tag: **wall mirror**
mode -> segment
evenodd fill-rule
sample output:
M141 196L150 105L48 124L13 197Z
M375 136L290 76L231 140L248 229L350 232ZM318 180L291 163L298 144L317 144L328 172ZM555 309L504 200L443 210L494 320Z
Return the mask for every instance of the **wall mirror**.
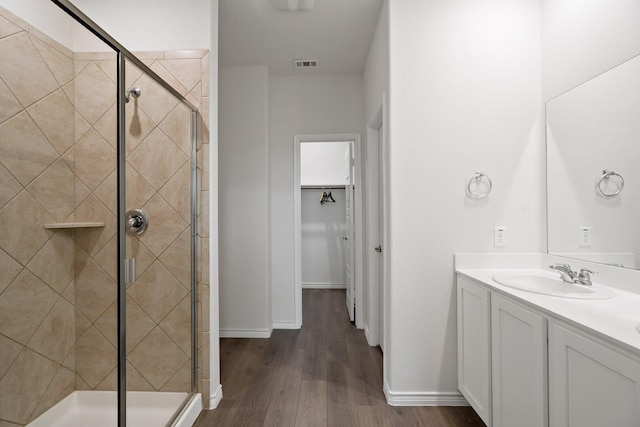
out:
M629 60L571 90L549 100L546 104L548 253L556 255L638 269L640 263L640 55Z

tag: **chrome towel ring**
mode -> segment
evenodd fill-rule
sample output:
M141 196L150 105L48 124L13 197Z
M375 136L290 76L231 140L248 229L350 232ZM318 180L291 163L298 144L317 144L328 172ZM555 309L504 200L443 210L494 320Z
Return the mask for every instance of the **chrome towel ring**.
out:
M624 187L624 180L622 176L612 171L603 170L603 175L599 180L596 188L599 194L603 196L608 198L613 197L621 193ZM612 191L609 191L607 184L614 181L610 181L611 177L616 177L619 181L616 188Z
M488 175L481 172L476 171L474 175L469 181L467 188L467 192L470 197L476 199L480 199L484 198L489 195L492 189L492 182Z

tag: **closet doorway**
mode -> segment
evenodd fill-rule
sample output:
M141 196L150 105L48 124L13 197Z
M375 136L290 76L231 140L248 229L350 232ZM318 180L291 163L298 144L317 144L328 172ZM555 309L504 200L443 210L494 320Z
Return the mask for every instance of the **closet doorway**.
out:
M360 134L330 134L326 135L297 135L294 139L294 154L295 258L295 290L296 324L302 326L302 289L346 289L345 309L349 312L350 319L361 329L363 323L362 306L363 296L362 239L363 233L361 153Z

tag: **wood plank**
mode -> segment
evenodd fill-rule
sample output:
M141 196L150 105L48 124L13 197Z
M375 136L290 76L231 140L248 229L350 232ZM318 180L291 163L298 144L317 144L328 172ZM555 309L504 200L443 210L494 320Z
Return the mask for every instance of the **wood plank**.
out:
M301 384L295 424L296 427L327 427L327 422L326 381L307 381L303 380Z
M220 349L221 383L224 388L228 380L232 379L235 372L235 368L240 360L249 342L247 339L241 339L229 338L229 339L220 339Z
M423 421L415 412L413 407L386 406L387 412L392 427L418 427L431 426L436 427L430 418L425 417ZM439 425L443 426L446 424L441 424Z
M346 331L350 330L354 326L349 320L347 310L343 303L344 292L332 290L329 295L328 308L328 317L325 322L327 337L327 353L326 357L327 361L348 361L347 340Z
M358 416L354 394L348 380L348 376L346 372L349 367L343 364L336 362L327 362L327 394L326 398L327 404L327 415L328 425L349 427L358 425Z
M354 328L348 332L346 340L349 358L350 374L355 394L356 404L360 406L374 406L387 403L383 393L382 382L378 383L381 376L376 375L375 368L369 356L369 348L363 333Z
M241 377L246 382L243 386L244 392L239 402L238 409L232 425L253 426L261 426L266 415L273 388L272 384L286 352L286 335L280 331L275 331L270 339L252 340L245 351L254 353L254 361L246 366Z
M358 415L359 427L392 427L385 407L373 406L357 406Z
M469 406L464 406L460 407L444 407L443 409L446 415L447 420L449 425L453 425L463 427L485 427L485 425L476 412Z
M304 361L304 350L294 349L289 349L289 353L286 355L281 367L276 376L274 387L264 423L265 426L270 426L277 427L294 425L296 420L298 401L300 393L300 387L302 379L302 369Z
M302 380L312 381L325 380L326 378L326 365L327 357L326 346L327 334L325 329L320 325L311 325L306 346Z

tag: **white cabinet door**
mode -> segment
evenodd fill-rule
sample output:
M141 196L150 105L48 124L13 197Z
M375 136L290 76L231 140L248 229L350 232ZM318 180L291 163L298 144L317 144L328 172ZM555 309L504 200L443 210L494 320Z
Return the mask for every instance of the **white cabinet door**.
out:
M492 366L492 409L493 427L544 427L548 425L547 406L547 342L546 319L540 315L499 295L491 293L491 344Z
M598 339L590 338L571 328L559 323L554 323L549 329L549 369L550 427L640 427L640 360L606 344Z
M491 387L490 380L491 376L490 341L490 294L488 290L471 282L459 277L457 281L457 289L458 369L458 388L473 408L487 425L491 426Z

